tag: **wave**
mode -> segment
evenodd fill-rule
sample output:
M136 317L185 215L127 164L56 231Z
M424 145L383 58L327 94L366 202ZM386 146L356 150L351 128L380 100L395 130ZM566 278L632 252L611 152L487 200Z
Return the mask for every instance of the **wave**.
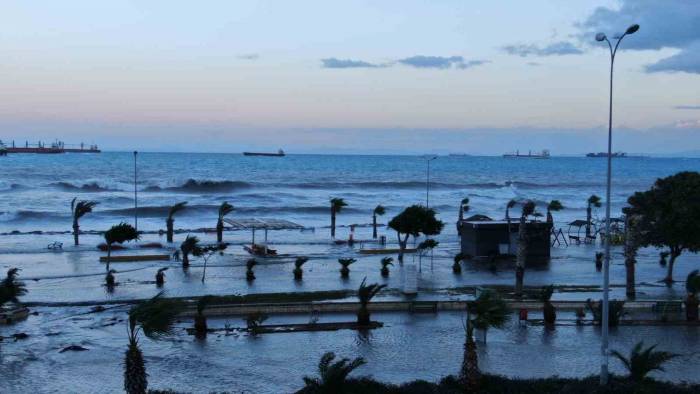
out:
M49 184L52 187L57 188L64 191L69 191L92 192L103 192L118 191L118 190L105 187L101 186L96 182L87 183L79 186L73 184L68 182L57 182Z
M194 179L188 179L186 182L179 186L167 187L153 186L149 186L143 189L143 191L151 192L168 191L175 191L193 193L205 193L228 192L253 187L250 183L239 181L214 181L208 180L198 181Z
M28 187L20 184L10 184L8 188L2 189L1 188L0 192L7 192L20 191L29 189Z
M309 182L299 183L281 184L280 187L307 189L338 189L351 188L374 189L423 189L427 186L425 181L367 181L363 182ZM468 187L468 184L431 182L430 186L434 189L447 189Z

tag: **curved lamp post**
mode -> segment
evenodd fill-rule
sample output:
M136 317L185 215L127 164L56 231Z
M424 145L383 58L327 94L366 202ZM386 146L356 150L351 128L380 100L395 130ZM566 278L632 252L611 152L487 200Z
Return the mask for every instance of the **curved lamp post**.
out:
M639 24L634 24L627 28L624 34L618 37L612 37L618 39L614 47L610 41L604 33L598 33L595 37L596 41L606 41L609 46L611 56L610 69L609 121L608 144L607 169L606 202L606 215L604 245L604 265L603 272L604 280L603 287L602 334L601 354L602 358L601 362L600 385L606 385L608 381L609 335L609 277L610 255L610 231L611 181L612 147L612 124L613 92L613 71L615 56L618 48L623 38L627 35L632 34L639 30Z

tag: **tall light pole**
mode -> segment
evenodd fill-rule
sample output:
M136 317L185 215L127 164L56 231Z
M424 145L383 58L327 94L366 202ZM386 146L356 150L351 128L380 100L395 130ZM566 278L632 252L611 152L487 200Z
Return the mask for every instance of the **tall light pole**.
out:
M137 156L138 152L134 151L133 153L134 157L134 226L137 231L138 231L138 214L137 207L138 209L137 194Z
M610 71L609 117L607 168L606 203L606 215L604 245L603 289L602 326L601 361L600 384L605 386L608 381L609 341L609 277L610 255L610 230L611 184L612 156L612 122L613 100L613 73L615 56L620 43L625 36L632 34L639 30L639 25L635 24L627 28L624 34L617 37L617 41L614 47L604 33L599 33L595 36L596 41L606 41L609 46L611 56Z
M425 156L424 159L426 160L427 166L427 170L426 175L427 173L426 184L426 208L429 208L429 199L430 179L430 162L433 160L437 159L437 156Z

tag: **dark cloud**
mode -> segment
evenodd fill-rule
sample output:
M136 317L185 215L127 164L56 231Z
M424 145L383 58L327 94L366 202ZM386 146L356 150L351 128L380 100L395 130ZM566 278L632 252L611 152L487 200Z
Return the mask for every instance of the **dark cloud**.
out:
M250 54L242 54L237 56L238 59L247 60L255 60L259 59L260 56L257 54L252 53Z
M334 68L338 69L353 68L375 68L384 67L381 65L375 64L359 60L344 59L330 58L321 59L323 69L324 68Z
M530 66L534 66L534 67L542 65L540 64L542 63L534 62L527 62L526 64Z
M674 109L683 110L700 110L700 105L680 105L673 107Z
M423 68L446 69L453 68L466 69L487 63L490 61L484 60L473 60L467 61L461 56L442 57L440 56L428 56L419 55L397 60L398 63L417 68Z
M580 39L593 43L593 38L597 32L605 32L609 38L623 32L628 26L636 23L642 27L631 37L625 39L622 48L640 50L656 50L664 48L672 48L681 49L678 53L645 67L647 72L677 72L700 73L700 56L698 52L700 48L700 3L696 0L666 0L662 1L646 0L623 0L618 8L612 9L604 7L599 7L582 23L577 26L581 29Z
M549 56L574 55L581 54L584 52L572 43L564 41L560 41L544 46L540 46L533 44L529 44L509 45L502 48L506 53L523 57L532 56L544 57Z

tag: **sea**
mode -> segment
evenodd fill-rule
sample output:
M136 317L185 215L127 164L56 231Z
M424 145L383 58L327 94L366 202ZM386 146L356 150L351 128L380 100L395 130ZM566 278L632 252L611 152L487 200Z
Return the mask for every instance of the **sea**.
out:
M139 153L135 164L133 152L106 152L98 154L15 154L0 158L0 232L71 231L71 199L98 201L95 211L81 219L81 230L104 230L122 221L134 223L135 188L136 182L139 231L157 231L165 228L165 218L171 205L185 200L188 208L176 215L176 229L210 228L215 226L218 206L225 200L234 205L233 219L265 218L286 219L325 234L330 223L329 198L343 198L348 205L337 215L340 229L355 223L361 236L371 221L374 206L383 205L388 213L378 221L384 223L411 204L429 204L446 224L446 233L453 233L461 199L470 198L469 214L483 214L495 219L503 219L507 202L512 199L520 201L531 199L537 203L537 210L544 214L548 201L559 199L566 209L555 214L555 219L561 226L574 219L585 218L586 200L593 193L605 197L606 163L605 158L555 157L548 159L509 158L478 156L441 156L430 162L429 182L426 158L419 156L304 155L291 154L284 157L263 157L210 153ZM617 217L631 193L648 189L656 179L682 171L700 171L700 159L682 158L626 158L613 160L612 213ZM593 213L600 220L603 216L603 208ZM339 238L348 233L339 229Z

